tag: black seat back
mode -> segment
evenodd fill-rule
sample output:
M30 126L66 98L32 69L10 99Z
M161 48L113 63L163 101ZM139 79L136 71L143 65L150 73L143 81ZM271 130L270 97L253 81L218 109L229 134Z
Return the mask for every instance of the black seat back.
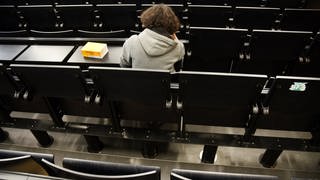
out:
M249 115L253 110L252 108L258 103L261 91L267 79L267 76L263 75L220 73L187 72L178 72L179 76L181 95L180 100L183 106L182 110L185 123L190 124L202 124L215 126L238 127L244 127Z
M320 114L318 108L318 103L320 99L318 93L320 89L320 78L295 77L285 76L277 76L275 83L274 88L271 93L272 95L270 99L269 108L269 114L264 121L257 121L257 127L265 129L287 130L296 131L304 131L308 132L313 131L313 128L319 127L319 122Z
M232 16L232 10L231 6L226 6L206 5L191 5L188 7L190 12L189 15L190 26L207 27L219 27L224 28L230 26L230 19Z
M310 39L312 32L281 31L259 30L253 30L252 38L250 42L250 59L246 61L240 61L236 68L235 67L234 72L249 73L263 74L272 75L277 75L286 73L289 63L293 63L300 60L298 59L302 56L306 46L310 43Z
M275 28L276 24L276 19L277 21L280 12L280 8L272 8L246 7L237 7L235 8L234 19L234 26L237 28L258 29L270 29Z
M319 31L320 27L320 22L316 19L320 19L320 10L318 9L285 9L284 16L281 22L281 29L286 30L306 31L310 31L315 32Z
M29 29L35 30L52 31L56 29L56 15L55 15L53 7L50 5L27 5L25 6L19 6L18 9L21 10L22 14L27 22L27 25Z
M160 116L153 116L152 120L157 121L175 121L172 112L167 107L167 102L170 102L171 98L169 89L170 83L170 75L168 71L160 70L143 70L119 68L95 67L89 67L89 71L95 82L100 89L99 90L105 101L120 103L118 105L121 116L125 119L129 119L151 121L150 117L156 113Z
M192 27L190 29L191 38L190 40L191 56L184 61L184 70L199 71L224 72L229 72L231 67L231 63L239 59L240 54L247 31L243 29L236 29L214 28Z
M21 79L27 87L27 88L33 96L48 97L55 97L78 98L83 98L84 100L85 92L82 82L81 71L79 67L75 66L65 66L43 65L30 65L14 64L10 66L13 70Z

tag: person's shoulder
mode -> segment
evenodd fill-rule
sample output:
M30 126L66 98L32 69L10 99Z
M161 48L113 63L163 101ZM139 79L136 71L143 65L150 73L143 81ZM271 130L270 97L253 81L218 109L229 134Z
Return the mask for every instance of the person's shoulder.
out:
M136 35L132 35L127 39L125 41L125 46L131 46L131 45L136 43L138 39L138 36Z
M126 41L136 41L138 39L138 35L134 34L135 35L131 35Z

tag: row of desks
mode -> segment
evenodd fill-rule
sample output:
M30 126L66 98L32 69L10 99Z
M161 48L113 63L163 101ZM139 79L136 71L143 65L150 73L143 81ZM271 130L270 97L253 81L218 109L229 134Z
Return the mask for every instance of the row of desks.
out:
M0 62L4 63L7 62L12 63L10 62L33 63L61 63L63 62L77 64L104 64L112 66L119 66L120 61L120 57L122 53L122 46L118 45L108 46L109 51L107 55L102 59L84 58L81 53L82 46L60 45L12 45L0 45Z

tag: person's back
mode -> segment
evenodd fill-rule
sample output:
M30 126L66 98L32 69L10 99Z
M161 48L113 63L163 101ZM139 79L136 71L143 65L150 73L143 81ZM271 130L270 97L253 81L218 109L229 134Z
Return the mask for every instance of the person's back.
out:
M141 20L142 24L146 29L138 35L133 35L124 43L123 48L123 53L121 57L121 67L127 67L149 69L158 69L169 70L174 73L174 64L178 61L183 59L185 53L184 46L176 37L175 33L179 28L179 21L170 7L160 4L151 7L144 11L141 16Z

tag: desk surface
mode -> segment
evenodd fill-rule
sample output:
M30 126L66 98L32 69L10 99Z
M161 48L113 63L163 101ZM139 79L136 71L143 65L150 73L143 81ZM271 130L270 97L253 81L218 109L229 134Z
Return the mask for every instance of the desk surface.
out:
M108 48L109 52L105 55L103 59L85 58L82 56L81 51L82 46L79 46L72 56L70 58L68 61L68 63L77 63L96 64L104 64L115 65L119 66L120 62L120 57L122 53L122 46L108 46Z
M16 59L16 61L41 62L62 62L69 53L70 53L74 46L53 45L32 45L23 53Z
M17 55L27 47L27 45L0 45L0 61L10 61L14 59Z

